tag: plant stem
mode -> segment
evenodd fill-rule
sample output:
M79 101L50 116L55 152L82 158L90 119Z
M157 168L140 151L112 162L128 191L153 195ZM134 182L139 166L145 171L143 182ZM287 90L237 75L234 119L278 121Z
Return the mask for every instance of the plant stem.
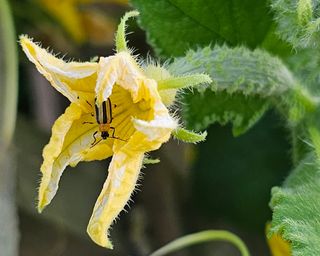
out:
M2 67L3 69L0 74L0 78L1 100L0 114L1 118L0 127L0 139L5 146L8 146L11 142L13 136L16 118L17 106L18 80L17 61L16 38L14 26L9 5L6 0L0 0L0 36L1 44L3 47L2 51L3 63Z
M18 223L17 208L15 202L16 180L15 155L10 146L13 136L16 118L17 104L18 78L16 43L16 39L13 21L8 1L6 0L0 0L0 93L0 179L0 253L1 255L12 256L17 256L19 253L18 244L19 246L19 238Z
M162 256L176 251L189 246L200 243L219 240L222 241L227 241L231 243L237 247L241 253L242 256L249 256L250 254L246 246L239 237L235 235L230 232L221 230L207 230L209 231L204 231L184 236L173 241L162 247L149 255L152 256Z

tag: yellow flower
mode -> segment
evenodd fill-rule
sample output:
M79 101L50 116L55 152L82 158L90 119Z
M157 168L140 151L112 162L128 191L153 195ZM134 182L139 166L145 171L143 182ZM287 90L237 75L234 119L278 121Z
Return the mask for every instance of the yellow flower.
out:
M97 63L91 62L66 62L53 56L26 36L20 36L20 42L29 60L34 63L39 72L44 75L51 85L69 99L71 103L63 115L58 118L53 126L51 139L43 151L44 160L41 167L42 177L39 192L38 209L40 213L51 201L57 192L59 181L63 171L68 165L75 166L78 162L104 159L113 156L108 171L108 177L94 207L87 231L92 239L98 244L108 248L113 248L109 239L108 229L114 220L127 203L136 186L145 153L157 149L170 138L172 131L175 136L184 140L193 142L203 140L205 135L197 135L177 127L177 121L171 117L168 110L161 97L161 91L169 106L172 102L165 96L169 90L175 90L184 87L211 81L207 75L198 74L174 78L167 72L163 75L164 69L159 67L145 67L146 73L127 49L125 35L125 22L130 17L138 15L134 10L126 14L119 25L116 37L117 54L107 57L101 57ZM154 77L159 77L158 81L147 76L147 72Z

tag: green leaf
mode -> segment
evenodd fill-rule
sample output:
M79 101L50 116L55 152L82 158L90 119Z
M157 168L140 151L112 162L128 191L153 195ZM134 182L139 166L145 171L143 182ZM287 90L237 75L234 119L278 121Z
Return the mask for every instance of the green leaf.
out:
M317 47L320 37L320 18L318 18L319 9L317 1L307 0L271 0L271 6L275 14L275 18L277 25L278 34L281 38L289 43L294 47L299 48L313 47Z
M270 204L273 211L273 218L269 236L275 233L282 235L284 239L290 241L293 256L320 255L320 238L319 234L320 230L319 214L320 210L320 180L319 163L317 158L314 153L310 153L295 169L286 180L282 187L274 187L272 190L272 198Z
M281 61L276 57L272 56L265 51L259 49L252 51L244 47L230 48L226 46L215 46L214 48L206 47L202 49L188 51L185 57L176 58L173 63L168 66L169 71L175 75L198 73L206 73L213 79L213 86L219 90L225 90L229 93L237 92L241 92L246 95L259 95L262 97L267 97L271 95L280 95L287 90L294 87L297 83L291 73Z
M296 77L303 81L303 85L309 89L313 93L320 96L320 90L319 86L320 80L320 70L319 66L320 58L318 50L309 48L307 49L300 49L289 56L285 60L290 69L294 73Z
M260 44L264 39L270 28L272 21L272 17L269 9L267 0L235 0L231 1L219 0L212 1L200 0L195 1L191 0L160 0L154 1L136 0L132 0L134 7L138 9L141 14L140 19L141 27L147 31L148 40L159 55L174 56L178 56L184 54L189 47L201 46L205 46L211 43L226 43L231 46L239 44L243 44L253 48Z
M177 128L177 129L173 131L173 135L175 138L187 143L196 143L201 142L205 140L207 135L207 132L205 131L202 133L196 133L185 129L180 127Z
M198 92L185 94L184 100L186 103L183 109L183 117L189 129L201 130L205 129L210 125L216 122L222 125L225 125L230 122L232 123L233 127L232 131L235 136L241 135L255 124L265 112L268 108L268 103L258 96L248 97L238 93L235 93L231 95L225 92L214 92L210 90L207 90L203 93Z
M176 58L173 63L168 66L169 72L175 75L188 74L198 72L207 73L212 78L213 82L209 88L204 87L194 94L188 93L184 94L182 100L185 104L182 105L183 115L189 129L194 129L199 130L207 128L211 124L217 122L224 125L230 121L233 125L233 133L236 135L242 134L258 121L263 114L269 107L269 101L278 104L277 99L290 94L297 96L290 91L296 91L297 83L291 73L279 59L261 50L256 50L252 51L243 47L237 47L232 49L225 46L217 46L213 48L208 47L194 51L189 51L185 57ZM284 109L291 109L292 103L288 100L300 100L300 97L289 97L284 103ZM290 115L297 119L298 114L303 113L301 109L300 113L297 111Z

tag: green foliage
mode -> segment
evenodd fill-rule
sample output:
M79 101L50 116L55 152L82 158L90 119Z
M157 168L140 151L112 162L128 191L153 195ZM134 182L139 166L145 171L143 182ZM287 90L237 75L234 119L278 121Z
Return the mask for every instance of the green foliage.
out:
M271 233L278 233L291 242L294 256L307 255L320 255L319 225L318 220L320 209L319 192L320 178L319 174L320 144L320 114L319 107L320 97L319 85L320 81L319 70L320 57L319 50L320 35L319 0L278 0L264 1L244 0L222 1L160 0L155 2L139 0L133 0L133 4L141 12L140 23L147 32L148 39L158 55L177 57L167 66L171 74L178 76L199 73L209 74L213 82L208 86L197 87L194 92L186 91L180 97L183 120L189 130L214 129L210 125L217 123L224 125L231 122L234 136L243 134L257 122L267 110L273 107L280 113L291 136L294 171L289 176L282 187L272 188L272 199L270 204L273 211L273 217ZM227 184L232 183L226 190L231 191L235 187L239 187L250 180L248 174L253 169L259 170L259 174L267 176L267 168L271 172L278 167L267 164L282 162L265 150L266 141L270 142L270 150L285 149L278 135L271 134L265 137L260 134L257 138L263 138L263 149L256 150L256 145L251 145L248 140L241 139L249 134L237 139L243 144L233 151L224 147L224 142L218 133L211 142L210 135L207 142L200 147L200 158L197 164L197 174L195 180L200 178L202 169L207 171L199 186L205 190L199 198L211 197L207 205L215 207L214 212L218 211L225 201L229 203L232 199L223 194L223 198L219 200L219 191L208 192L208 188L217 187L218 176L226 173ZM259 191L260 183L254 191L250 191L245 195L239 195L235 192L233 204ZM243 148L252 150L247 159L241 155ZM254 155L259 163L264 157L268 160L262 165L255 165ZM263 130L274 124L269 122L258 129ZM210 164L221 151L222 153L210 168ZM216 207L212 201L212 194L218 202ZM286 169L289 165L280 167ZM281 60L271 54L279 56Z
M313 93L319 95L320 89L319 85L320 81L320 70L319 66L320 60L320 56L317 49L306 48L302 50L296 51L292 54L288 56L285 60L289 67L295 75L301 82L302 80L304 85Z
M232 46L239 44L244 44L252 48L261 43L264 39L269 30L272 21L266 0L260 0L257 5L255 0L235 0L231 1L219 0L212 1L200 0L195 1L175 0L160 0L154 1L132 0L133 6L141 12L140 21L141 25L147 32L148 40L156 51L158 55L173 56L183 55L190 47L199 46L206 46L211 43L226 43Z
M285 92L288 88L292 88L297 84L291 73L286 67L278 58L274 57L262 50L256 50L252 51L242 47L230 48L226 46L215 46L214 48L208 47L194 51L190 50L184 57L176 58L172 64L168 67L170 72L174 74L185 74L197 72L201 72L209 74L213 80L214 90L216 86L218 91L225 90L230 94L234 92L240 92L246 95L259 95L262 97L267 97L271 95L279 95Z
M184 100L187 105L183 108L183 116L187 126L189 129L202 130L208 128L208 126L216 122L225 125L229 122L231 122L233 126L233 134L237 136L245 132L258 121L268 108L268 103L258 96L252 97L248 97L238 93L229 94L225 92L214 92L210 90L207 90L203 93L197 92L187 94Z
M213 90L224 91L228 93L218 93L206 92L205 97L197 93L193 101L189 93L185 93L181 101L185 103L183 108L184 118L188 128L197 130L202 129L215 122L225 124L229 122L233 123L235 135L239 135L251 127L262 115L268 107L271 95L274 103L280 103L274 97L282 94L290 88L294 88L297 84L291 73L280 60L261 50L252 51L245 47L230 48L226 45L244 44L252 48L260 44L268 48L278 44L279 40L275 39L272 18L266 1L261 1L257 4L253 0L239 1L163 1L152 2L137 0L132 0L133 4L140 12L140 23L147 31L148 40L159 55L175 56L181 55L189 49L198 47L195 51L189 50L185 56L177 59L169 66L170 72L177 76L193 73L208 73L214 81L209 88ZM290 115L295 121L300 119L305 111L301 108L297 108L292 113L284 106L284 113ZM202 100L210 102L211 108L202 109L201 113L196 114L199 107L204 108ZM212 43L226 44L223 46L206 47L202 49L198 46L206 46ZM287 101L285 99L282 105L286 105ZM203 91L205 87L198 89Z
M205 140L206 136L207 136L207 132L199 133L192 132L180 127L179 127L173 132L173 136L178 139L185 142L190 143L197 143Z
M319 158L311 152L295 169L286 180L282 187L274 187L272 190L272 198L270 205L273 211L273 220L269 235L276 233L281 234L286 240L290 241L293 253L292 256L320 255L320 238L319 234L320 228L319 218L320 206L320 193Z
M224 125L230 122L233 124L233 131L234 135L240 135L249 129L263 114L268 108L270 101L289 91L301 91L291 73L279 59L261 50L256 50L252 51L242 47L230 48L226 46L217 46L213 48L208 47L194 51L189 51L186 56L175 59L173 63L168 66L170 72L177 75L201 72L209 74L213 81L209 89L200 88L200 92L190 93L186 93L183 99L184 104L183 115L188 128L198 130L205 129L211 124L217 122ZM297 120L304 112L298 103L294 112L290 114L293 120ZM283 101L285 106L287 101ZM290 100L290 110L292 104ZM296 102L300 102L298 98Z
M319 10L318 1L306 0L271 0L271 7L275 13L275 19L277 23L278 35L284 40L288 42L297 48L318 47L319 43L320 35L320 18L317 17Z

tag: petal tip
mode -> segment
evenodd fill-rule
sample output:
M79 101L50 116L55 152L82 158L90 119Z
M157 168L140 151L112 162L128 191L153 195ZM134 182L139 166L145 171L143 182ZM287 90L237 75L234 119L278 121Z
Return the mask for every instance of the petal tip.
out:
M33 41L33 39L28 36L29 35L23 34L19 36L19 41L20 45L24 46L23 47L27 45L28 44L33 43L32 39Z
M42 213L42 212L44 209L50 202L48 202L48 199L47 201L43 194L41 196L41 192L39 195L39 198L37 206L38 213Z
M42 203L39 201L37 208L38 213L41 214L44 209L46 205L43 203Z
M102 231L101 227L98 223L92 224L90 222L87 228L87 232L91 239L97 244L102 247L108 248L109 249L113 249L113 246L111 242L108 238L108 235L103 232Z

